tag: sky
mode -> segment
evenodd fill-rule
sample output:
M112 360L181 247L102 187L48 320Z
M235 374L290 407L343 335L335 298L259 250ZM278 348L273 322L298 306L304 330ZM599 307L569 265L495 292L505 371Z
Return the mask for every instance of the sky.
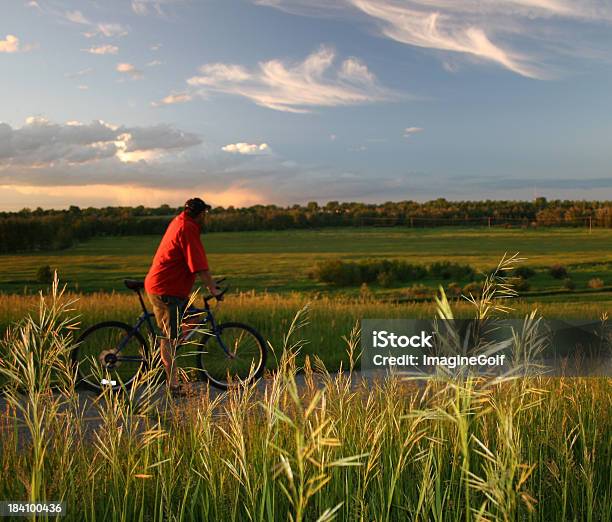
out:
M516 199L612 199L612 3L606 0L0 0L0 210L81 206L179 204L196 195L215 205L292 204L313 201L362 201Z

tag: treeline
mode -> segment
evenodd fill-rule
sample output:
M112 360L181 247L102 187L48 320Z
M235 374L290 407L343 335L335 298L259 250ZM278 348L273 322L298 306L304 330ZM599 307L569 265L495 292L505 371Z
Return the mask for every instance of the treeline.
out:
M506 226L575 226L612 227L612 201L582 201L560 200L548 201L544 198L538 198L533 201L451 201L441 198L423 203L407 201L372 204L331 201L324 205L313 202L285 207L273 205L257 205L243 208L219 207L211 210L206 229L211 232L228 231L301 229L341 226L406 226L421 227L463 225ZM18 212L0 212L0 253L65 248L95 236L119 236L163 233L168 223L181 209L163 205L157 208L131 207L80 208L73 206L66 210L24 209Z

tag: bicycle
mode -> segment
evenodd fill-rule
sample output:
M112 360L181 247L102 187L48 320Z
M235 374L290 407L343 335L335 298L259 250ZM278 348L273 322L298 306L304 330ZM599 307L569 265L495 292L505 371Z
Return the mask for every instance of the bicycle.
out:
M143 311L133 326L117 321L106 321L91 326L80 335L72 352L72 360L77 366L79 384L91 390L100 392L106 387L129 389L139 373L147 370L149 366L150 347L140 330L145 324L155 340L154 314L147 310L141 291L144 287L144 281L127 279L123 281L127 288L136 292ZM263 337L251 326L237 322L227 322L218 324L209 303L215 296L209 295L204 297L204 308L188 307L183 314L191 319L188 331L180 336L177 345L177 351L199 333L201 350L194 352L197 358L200 375L213 386L225 390L231 385L251 382L261 377L265 368L267 349ZM217 280L216 284L223 283L224 279ZM220 295L227 293L227 286Z

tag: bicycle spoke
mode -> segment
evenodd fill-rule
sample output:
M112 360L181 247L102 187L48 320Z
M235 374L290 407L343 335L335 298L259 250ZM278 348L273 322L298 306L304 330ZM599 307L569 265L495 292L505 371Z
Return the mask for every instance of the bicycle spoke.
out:
M265 347L260 337L248 327L235 323L226 323L225 325L221 325L218 336L212 336L206 339L201 356L201 366L204 370L207 378L216 386L225 387L231 382L237 383L246 381L254 377L261 372L265 363Z
M118 386L122 384L129 386L141 368L144 364L143 340L135 335L128 326L121 323L102 323L86 331L80 340L77 348L76 361L79 365L79 376L84 383L94 389L100 389L106 386Z

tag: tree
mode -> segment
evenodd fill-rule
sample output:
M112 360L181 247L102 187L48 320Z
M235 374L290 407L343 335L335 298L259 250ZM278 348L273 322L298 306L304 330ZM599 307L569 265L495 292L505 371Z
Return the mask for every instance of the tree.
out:
M44 284L48 284L52 283L53 279L53 273L49 265L46 265L39 267L36 276L36 280L40 283Z

